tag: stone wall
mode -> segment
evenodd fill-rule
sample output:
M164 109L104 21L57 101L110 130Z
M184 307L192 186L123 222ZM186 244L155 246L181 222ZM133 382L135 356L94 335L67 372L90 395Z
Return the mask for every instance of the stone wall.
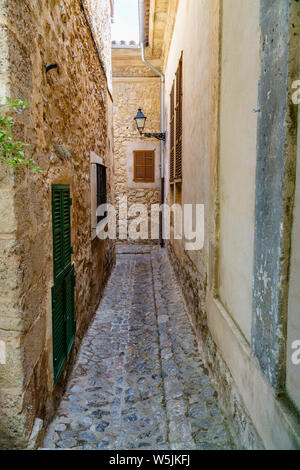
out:
M90 22L95 35L95 39L97 44L101 59L103 63L107 78L108 84L108 88L112 94L112 76L111 53L111 42L110 37L111 37L109 24L111 20L111 1L88 0L84 0L83 5L86 5L87 9L89 13Z
M1 259L0 282L0 339L5 345L6 363L0 365L0 447L5 448L26 448L34 424L34 432L44 428L56 408L84 333L94 313L114 260L114 244L110 241L90 240L90 150L102 157L108 168L108 187L109 201L113 202L112 180L113 176L112 149L112 103L108 93L107 79L100 65L79 1L75 0L0 0L0 84L1 96L10 96L28 101L28 109L18 118L14 129L15 137L30 144L29 150L44 174L33 174L21 168L11 171L0 165L0 245ZM76 308L77 328L75 345L57 386L53 386L51 289L53 282L51 187L53 183L70 184L73 203L71 211L73 260L76 274ZM103 28L110 28L109 17L100 17L99 21ZM59 66L46 74L45 66L54 62ZM104 37L109 38L109 29L104 31Z
M158 78L154 77L150 78L142 77L113 77L114 104L114 153L115 175L115 186L117 214L119 214L119 202L121 197L126 196L128 203L128 209L130 209L131 205L137 203L146 204L149 214L151 205L159 203L160 167L160 143L155 139L146 139L140 137L135 125L134 118L140 106L147 117L146 125L147 131L159 132L160 126L160 83ZM154 183L138 183L133 181L133 150L155 150L155 179ZM146 243L147 240L140 240Z

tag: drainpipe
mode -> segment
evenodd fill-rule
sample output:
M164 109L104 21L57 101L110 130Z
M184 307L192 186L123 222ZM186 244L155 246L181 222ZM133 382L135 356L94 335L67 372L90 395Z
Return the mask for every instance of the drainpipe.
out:
M160 132L163 133L164 131L164 75L150 63L145 59L145 24L144 20L145 16L145 11L144 0L139 0L139 26L140 40L141 58L144 64L157 74L156 75L160 77ZM161 140L160 143L160 205L164 204L164 150L165 142ZM165 245L162 236L162 213L160 210L159 227L159 236L161 248Z

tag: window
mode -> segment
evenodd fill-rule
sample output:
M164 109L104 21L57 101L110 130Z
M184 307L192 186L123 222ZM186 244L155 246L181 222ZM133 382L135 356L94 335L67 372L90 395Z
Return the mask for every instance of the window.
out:
M183 79L182 56L181 56L173 84L170 96L170 183L177 182L181 182L182 178L182 140L183 126L182 122L183 104Z
M106 185L106 168L104 165L96 163L97 173L97 207L98 207L103 204L107 204ZM97 223L101 222L101 220L105 219L107 216L107 212L105 212L104 215L98 215L97 218Z
M154 182L154 151L134 151L134 182Z
M105 224L105 220L107 216L107 212L103 213L99 211L99 215L97 212L97 208L102 205L107 203L107 199L106 184L107 179L106 175L107 169L105 165L105 162L102 157L98 156L94 151L90 151L90 186L91 208L91 240L95 239L97 235L97 227L100 222L102 227L102 229Z

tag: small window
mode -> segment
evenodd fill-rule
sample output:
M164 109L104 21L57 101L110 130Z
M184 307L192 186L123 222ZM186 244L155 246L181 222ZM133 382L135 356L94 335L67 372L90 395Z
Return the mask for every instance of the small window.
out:
M107 204L106 185L106 168L104 165L96 163L97 171L97 207L98 207L103 204ZM106 212L101 216L97 216L97 223L100 223L99 222L107 217L107 212Z
M154 151L134 151L134 182L154 182Z

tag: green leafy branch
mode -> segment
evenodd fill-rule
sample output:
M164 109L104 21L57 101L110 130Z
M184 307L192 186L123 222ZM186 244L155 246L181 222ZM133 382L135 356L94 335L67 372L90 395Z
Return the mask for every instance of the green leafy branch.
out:
M8 113L12 111L18 114L22 114L28 103L18 99L6 98L7 99L0 98L0 157L1 161L12 168L22 165L26 166L33 172L38 172L42 173L41 169L36 163L32 157L26 154L25 149L29 144L14 140L12 133L12 129L14 122L12 118L7 115Z

